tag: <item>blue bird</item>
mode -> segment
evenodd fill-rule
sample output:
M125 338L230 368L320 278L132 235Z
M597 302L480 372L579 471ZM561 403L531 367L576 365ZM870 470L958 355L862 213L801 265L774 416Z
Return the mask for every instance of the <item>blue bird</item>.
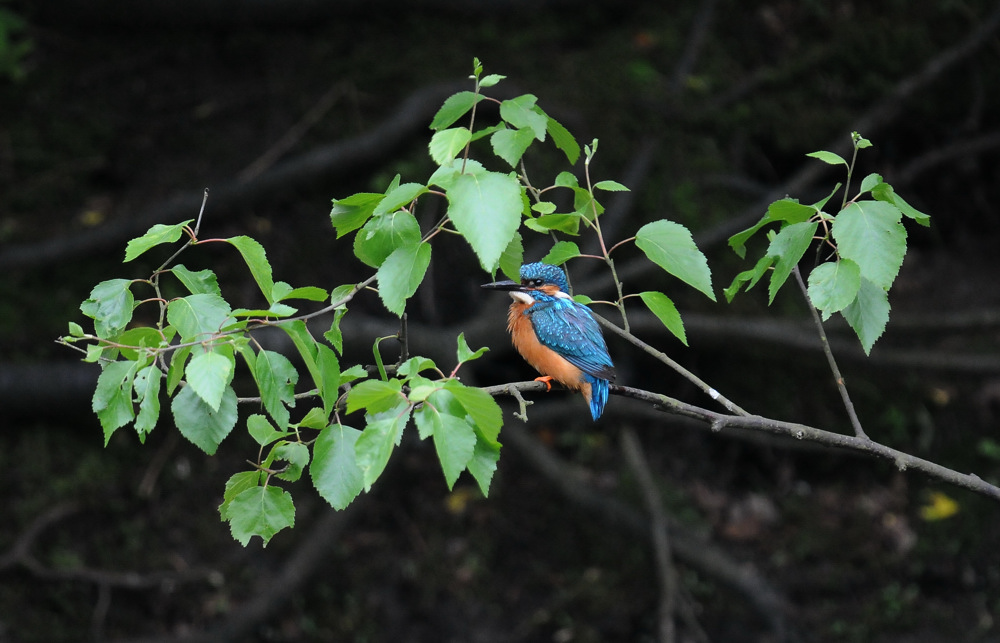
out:
M558 267L542 263L529 263L519 268L520 283L509 280L483 284L483 288L508 291L513 300L508 313L508 329L512 337L512 343L521 356L543 376L536 379L549 384L553 378L571 390L579 390L587 401L594 421L600 417L608 399L610 382L615 379L615 371L601 330L589 308L574 301L568 293L568 283L564 272Z

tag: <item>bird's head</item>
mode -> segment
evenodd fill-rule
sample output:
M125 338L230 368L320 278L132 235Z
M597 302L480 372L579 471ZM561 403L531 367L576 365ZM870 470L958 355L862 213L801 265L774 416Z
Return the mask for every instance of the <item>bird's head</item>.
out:
M495 282L481 285L485 288L501 290L507 290L513 299L529 304L540 298L570 298L567 279L563 270L553 265L536 262L522 265L519 272L520 282L508 280Z

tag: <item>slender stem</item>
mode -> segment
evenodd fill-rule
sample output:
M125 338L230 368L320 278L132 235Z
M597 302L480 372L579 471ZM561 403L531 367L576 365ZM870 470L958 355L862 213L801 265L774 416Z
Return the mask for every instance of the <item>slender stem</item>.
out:
M793 273L810 310L820 338L823 350L828 362L847 412L855 434L858 438L869 439L863 429L847 390L845 382L834 357L818 311L809 298L807 288L798 266L794 266Z
M869 439L825 430L802 424L782 421L756 415L727 415L692 405L661 394L619 385L611 385L611 394L641 401L662 412L698 420L710 426L713 431L720 431L724 429L739 429L757 432L764 432L864 454L890 461L901 471L913 470L920 471L932 478L972 491L1000 502L1000 487L990 483L973 473L965 474L938 464L892 448ZM502 384L483 388L485 392L493 396L512 395L516 392L544 392L546 383L534 381L525 381Z
M718 402L732 414L747 417L749 413L731 401L664 353L647 344L627 331L620 328L600 315L594 314L595 319L602 325L625 339L645 352L670 367L696 386L714 400Z

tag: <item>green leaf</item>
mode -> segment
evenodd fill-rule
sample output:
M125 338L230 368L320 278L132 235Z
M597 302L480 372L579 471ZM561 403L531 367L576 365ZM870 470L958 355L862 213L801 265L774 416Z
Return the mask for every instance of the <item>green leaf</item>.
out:
M376 207L386 197L382 193L358 193L342 199L334 199L330 215L332 225L337 232L338 239L364 225L367 220L372 216Z
M515 235L520 224L522 207L522 188L515 177L493 172L488 172L476 175L460 175L447 191L449 205L448 214L457 229L471 246L485 271L491 273L496 269L501 255Z
M391 213L378 214L369 221L356 236L354 242L354 254L365 264L375 268L379 267L392 252L400 248L415 246L420 243L421 236L419 224L413 216L407 212L398 210Z
M341 372L340 385L343 385L351 382L357 379L367 377L367 372L364 366L360 365L355 365Z
M534 219L528 219L524 222L526 227L540 233L547 234L552 230L555 230L576 236L579 234L579 227L581 215L575 213L573 214L558 214L544 215Z
M502 130L507 129L506 125L502 122L477 130L471 135L470 141L474 142L491 135L496 132Z
M430 128L434 130L441 130L448 127L471 110L474 105L485 97L469 91L461 91L447 98L432 120Z
M436 369L436 365L432 359L421 356L414 356L402 363L397 370L397 374L402 378L406 378L417 375L423 371Z
M467 128L451 128L437 132L433 135L429 144L429 151L432 158L437 165L445 165L454 159L465 147L470 142L471 134Z
M611 180L605 180L597 183L593 186L595 189L599 189L607 191L630 191L629 188L618 182Z
M248 432L255 441L261 446L265 446L277 440L288 436L291 433L287 431L279 431L274 428L264 415L258 414L252 414L247 419L247 426Z
M347 507L364 489L364 472L358 467L355 449L356 443L362 432L350 427L341 425L333 425L319 432L313 447L313 458L310 468L310 476L317 491L334 509L341 510Z
M813 305L822 312L824 320L828 319L833 313L841 311L856 299L860 286L860 271L856 263L848 259L826 262L813 269L808 278L808 296Z
M368 491L381 474L385 467L393 450L400 442L403 430L410 414L408 401L380 413L366 415L367 425L355 443L355 453L358 466L363 474L364 489Z
M172 400L171 408L175 424L182 435L209 455L214 455L220 443L232 430L237 420L237 398L232 388L227 386L223 394L218 411L214 410L197 395L191 386L185 386Z
M665 220L660 220L642 226L638 231L636 237L636 244L646 255L649 259L671 274L703 293L713 301L716 301L711 282L711 274L705 257L697 247L688 229L680 224Z
M229 304L218 295L205 293L191 295L170 301L167 306L167 321L176 328L183 342L203 340L219 332L221 328L232 321L230 314L231 310Z
M238 249L264 296L268 299L268 304L273 303L269 298L273 289L272 268L266 257L265 251L262 245L250 237L241 235L224 240Z
M460 417L446 412L447 407L440 402L443 398L451 395L447 390L438 390L430 396L427 403L421 406L415 415L415 421L432 427L434 444L449 490L452 489L459 476L473 456L476 440L476 435L471 425L465 421L464 416Z
M96 335L103 339L111 338L122 332L131 320L134 307L134 298L130 290L131 281L124 279L113 279L99 283L91 292L89 298L82 303L80 308L84 315L94 319Z
M221 519L225 521L229 520L229 506L234 498L244 491L259 486L261 475L259 471L248 471L235 474L226 482L224 493L224 500L219 509Z
M598 215L602 214L604 210L603 206L595 199L591 192L584 188L579 187L577 188L572 188L574 193L574 212L582 216L591 221Z
M859 194L864 194L871 191L876 187L883 182L882 176L876 173L873 173L866 176L862 181L859 190Z
M575 164L580 154L580 146L570 132L562 125L553 118L548 117L546 125L548 133L556 147L564 152L570 165Z
M499 444L490 444L478 434L473 456L467 464L467 469L477 482L484 496L488 498L491 481L497 467L500 448Z
M486 88L494 86L501 80L506 78L506 76L497 74L491 74L482 78L479 84L480 88Z
M895 192L891 187L886 184L881 184L879 188L884 186L887 190L873 190L873 195L876 199L894 204L904 215L925 227L930 225L930 216L916 209Z
M142 347L154 348L159 346L165 342L156 328L148 327L136 327L123 332L118 336L117 340L118 348L124 358L131 360L137 360L142 352Z
M658 291L646 291L639 293L639 296L653 314L663 323L665 327L681 341L687 347L686 335L681 317L676 307L670 298Z
M472 419L473 424L478 434L491 445L499 448L500 444L497 440L502 426L502 412L494 398L480 388L468 387L453 378L445 383L445 388L451 393Z
M393 379L386 381L371 379L360 382L352 387L346 398L348 414L361 409L365 409L372 413L378 413L398 404L402 398L402 386L399 380Z
M218 412L222 397L233 376L234 366L232 359L213 351L203 351L195 354L188 363L185 372L188 385L212 410Z
M417 183L406 183L389 190L384 198L374 210L374 215L389 214L409 205L412 201L421 195L428 192L428 188L425 185Z
M191 223L193 218L174 225L155 224L142 236L131 240L127 243L124 262L130 262L148 250L157 245L176 242L182 236L184 227Z
M343 335L340 327L340 323L347 310L345 307L335 309L333 319L331 323L330 329L324 332L323 336L339 354L343 355Z
M515 98L503 101L500 106L500 115L503 120L516 129L526 128L530 129L537 140L544 142L548 125L548 117L541 110L534 109L537 98L529 93Z
M85 333L80 325L74 322L70 321L68 324L68 330L69 336L74 337L83 337Z
M499 262L499 268L504 275L513 280L519 281L519 271L523 261L523 245L521 236L519 232L515 232L514 236L501 255Z
M472 360L477 359L490 349L487 347L482 347L474 351L472 351L468 345L464 336L464 331L458 335L457 342L457 361L460 363L464 363Z
M329 416L322 408L314 407L309 410L304 418L296 424L297 427L310 428L320 430L326 428L329 424Z
M308 447L304 444L297 442L283 442L276 445L272 450L269 460L282 460L287 462L288 464L284 471L274 474L277 478L291 482L297 481L301 476L302 471L305 466L309 464L310 457Z
M339 397L340 375L339 359L333 349L321 344L317 344L316 349L317 367L323 380L317 384L327 417L332 412Z
M174 391L180 383L183 378L186 361L190 356L194 346L186 346L176 350L171 357L167 375L166 390L168 396L173 395Z
M221 291L218 283L216 274L210 269L206 269L199 271L191 271L181 264L171 267L171 271L192 294L212 294L221 296Z
M92 409L97 415L103 428L106 446L115 430L131 421L134 417L134 410L132 400L133 381L136 363L131 361L117 361L105 365L98 379L94 394L92 398Z
M291 494L275 486L256 486L243 491L231 500L226 511L233 537L245 547L253 536L261 537L265 547L273 536L282 529L294 526L295 510Z
M806 156L818 159L828 164L835 165L841 164L846 166L848 165L847 161L835 153L827 151L818 151L806 154Z
M297 299L316 302L325 301L329 295L325 289L312 286L292 288L285 282L280 281L275 283L271 294L273 303L288 299Z
M261 350L257 355L252 371L255 380L260 391L263 406L279 426L283 428L288 426L290 422L289 410L285 407L295 407L294 388L299 379L299 375L293 364L282 354L267 350Z
M774 202L769 206L766 217L768 222L775 221L783 221L792 224L805 222L814 216L817 212L816 208L808 205L801 204L793 199L786 198Z
M490 141L494 153L514 168L517 167L524 153L535 139L535 133L529 128L519 129L500 129L491 136Z
M431 245L425 241L417 245L400 247L395 250L386 258L377 271L378 290L380 298L388 310L401 317L405 309L406 300L413 295L423 280L431 259Z
M724 294L728 302L731 302L739 290L743 283L750 282L747 287L748 292L757 283L773 264L774 258L765 254L758 261L752 269L739 273L734 279L730 286L724 290Z
M580 249L575 242L565 241L558 241L552 248L546 256L541 259L542 262L553 265L560 265L573 258L581 255Z
M339 385L339 365L335 354L332 349L317 343L303 320L296 320L279 325L292 340L303 360L317 389L323 398L325 411L329 412L332 408L332 404L337 396L336 390ZM329 373L330 381L325 377Z
M160 405L159 396L161 385L162 373L160 369L153 364L139 370L135 376L133 386L139 406L139 411L135 423L135 429L140 436L140 440L144 442L144 437L154 429L160 413Z
M842 314L859 337L866 354L870 354L871 348L884 331L889 318L890 306L888 300L887 292L862 276L861 283L857 298L843 310Z
M573 174L566 171L562 171L555 177L554 186L559 187L575 188L580 186L579 185L577 177Z
M837 215L832 226L832 236L836 240L839 255L858 264L861 276L885 290L890 288L902 264L906 249L906 232L901 222L901 211L891 204L879 201L862 201L850 204Z
M428 185L437 185L446 191L451 188L455 181L461 176L466 174L475 175L486 173L488 171L479 162L473 159L466 159L458 158L448 164L438 167L431 176L428 181Z
M772 240L766 254L775 259L774 270L771 275L769 287L769 304L773 302L777 292L787 279L812 242L818 226L818 222L802 222L784 226Z

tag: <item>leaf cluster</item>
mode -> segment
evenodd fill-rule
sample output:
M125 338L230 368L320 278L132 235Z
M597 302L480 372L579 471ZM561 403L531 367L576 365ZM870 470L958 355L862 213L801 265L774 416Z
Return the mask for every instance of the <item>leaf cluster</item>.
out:
M811 205L801 204L795 199L786 197L772 203L763 217L753 227L731 236L728 244L741 258L746 256L746 242L760 230L776 222L778 229L768 231L769 247L752 268L738 274L724 293L730 302L745 284L748 291L765 276L769 275L768 294L771 302L810 248L815 247L816 261L808 276L807 296L824 320L839 312L855 332L867 355L884 331L889 318L888 293L901 267L907 248L907 232L901 221L905 216L924 226L929 225L929 216L913 208L878 174L869 174L862 180L857 194L848 199L851 178L858 150L872 146L870 142L854 132L852 136L854 154L850 162L833 152L819 151L806 155L832 165L843 165L848 173L842 202L836 214L829 214L823 210L842 186L839 182L827 197Z
M667 294L652 290L626 294L615 270L615 256L632 246L665 272L715 301L709 265L686 227L665 219L648 222L631 237L609 245L602 232L599 193L628 190L615 180L591 181L590 168L599 143L582 146L528 94L503 101L483 93L504 79L499 75L482 75L482 65L475 59L472 89L449 96L432 120L428 152L438 167L426 180L405 182L397 175L382 192L364 192L333 200L330 218L337 237L352 236L353 256L372 271L368 279L330 289L277 282L263 246L250 237L200 238L201 218L170 225L158 224L126 245L125 263L163 245L176 248L172 255L146 279L115 278L97 284L80 308L93 323L93 333L72 322L62 342L84 352L84 360L102 365L92 403L107 442L117 430L131 422L141 442L156 426L166 396L174 424L184 437L211 456L239 422L238 403L254 402L261 411L247 416L244 428L260 448L249 469L230 477L219 512L241 544L258 535L265 544L280 530L294 525L293 497L279 482L296 482L307 473L319 495L340 510L376 483L411 425L420 440L432 439L449 490L466 470L486 496L499 459L502 412L489 392L462 384L457 375L462 364L480 357L487 349L470 350L462 333L457 338L456 365L448 372L424 356L409 357L405 344L395 365L384 365L378 345L388 337L373 338L374 365L342 367L344 340L341 325L355 296L374 291L387 310L405 322L406 305L426 276L436 236L455 233L465 239L484 271L517 279L524 258L522 233L545 235L553 245L542 261L560 266L579 259L603 260L614 278L618 293L612 302L628 331L625 301L638 298L682 343L687 341L680 312ZM738 275L725 294L730 299L744 283L751 287L769 273L771 300L815 240L832 255L809 274L809 296L826 317L842 311L869 349L886 323L888 291L906 251L902 215L926 224L927 217L906 204L877 174L863 179L860 192L834 216L822 211L828 199L808 206L787 198L773 203L759 223L729 241L741 257L749 237L775 222L780 230L769 232L770 247L754 268ZM225 296L210 268L191 269L176 260L191 249L208 243L227 245L239 255L259 290L256 304L236 309ZM560 171L545 188L529 179L524 157L531 147L551 141L572 167L583 157L582 172ZM261 346L253 333L265 327L279 327L293 343L296 353L288 356ZM423 199L444 199L447 214L425 229L414 214ZM239 399L232 384L238 369L245 369L259 395ZM601 254L584 255L574 239L584 231L596 236ZM485 100L498 104L499 121L483 125L476 107ZM137 324L134 313L139 306L153 307L157 321L151 325ZM307 321L324 315L329 328L318 338ZM848 184L853 164L822 151L818 159L848 166ZM485 145L492 156L472 157ZM856 136L856 150L868 143ZM572 204L560 211L556 200ZM165 292L187 293L167 299ZM554 199L560 191L571 199Z

